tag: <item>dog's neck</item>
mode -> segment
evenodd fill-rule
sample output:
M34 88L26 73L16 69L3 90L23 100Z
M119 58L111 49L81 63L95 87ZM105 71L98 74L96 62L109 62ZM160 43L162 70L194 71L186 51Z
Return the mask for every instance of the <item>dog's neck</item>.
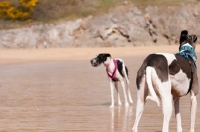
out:
M192 57L196 59L196 53L194 48L188 43L185 44L180 47L180 51L178 52L188 52Z
M105 60L104 65L109 72L113 72L113 71L115 67L115 65L113 59L110 57L108 57L106 61Z
M177 54L181 55L186 58L188 59L189 56L193 61L195 65L196 68L196 60L197 58L195 50L189 43L185 43L187 44L182 45L180 48L178 53Z
M107 65L106 70L108 76L113 80L118 81L118 79L114 76L116 76L116 72L118 68L117 61L118 60L113 60L112 57L109 61L108 59L109 63L108 64L110 65Z
M188 43L186 43L181 46L179 51L181 52L182 51L188 51L192 53L195 53L194 48L195 47L193 47Z

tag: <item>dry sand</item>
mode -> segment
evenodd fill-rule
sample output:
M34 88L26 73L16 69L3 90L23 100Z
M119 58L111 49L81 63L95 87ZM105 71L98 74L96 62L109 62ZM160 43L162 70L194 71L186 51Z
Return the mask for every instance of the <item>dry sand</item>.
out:
M160 52L165 52L176 53L178 50L178 45L173 45L169 46L151 46L131 47L123 47L103 48L76 48L56 49L18 49L0 50L0 64L8 64L32 62L37 62L54 61L83 60L88 60L96 56L97 54L102 53L109 53L114 57L125 57L139 55L143 55L151 53ZM200 51L200 47L197 46L196 52Z
M134 122L135 116L136 96L136 89L135 78L137 71L146 55L150 53L159 52L166 52L175 53L179 50L177 45L170 46L160 46L138 47L110 48L80 48L58 49L31 49L9 50L0 50L0 127L0 131L5 132L130 132ZM124 60L129 70L130 85L132 96L134 103L129 107L122 106L120 107L116 106L112 109L108 108L111 102L109 85L103 65L97 68L92 67L89 60L99 53L106 53L104 52L110 53L114 57L120 57ZM163 115L161 108L157 107L155 103L151 101L148 101L139 125L139 132L161 132ZM183 131L189 131L190 121L190 95L181 98L180 106L182 117ZM176 122L173 113L170 124L170 132L176 132ZM200 106L198 105L196 125L196 131L200 130L200 110L199 112ZM120 86L119 91L121 94L122 103L124 103L124 99L121 87ZM197 46L197 55L199 55L200 47ZM198 95L197 100L200 100ZM199 60L197 64L200 65Z

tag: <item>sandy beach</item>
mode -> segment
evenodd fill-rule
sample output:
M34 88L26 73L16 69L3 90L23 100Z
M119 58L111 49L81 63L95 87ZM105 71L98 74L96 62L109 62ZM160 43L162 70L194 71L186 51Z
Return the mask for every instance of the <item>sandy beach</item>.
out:
M33 62L62 61L85 60L89 60L97 55L97 54L102 53L109 53L114 57L127 57L139 55L145 55L151 53L159 52L163 52L176 53L178 50L178 45L171 45L169 46L163 45L161 46L149 46L129 47L121 47L101 48L76 48L56 49L14 49L0 50L0 64L13 64L18 63L18 64L22 63ZM197 46L196 51L200 51L200 47Z
M80 48L58 49L20 49L0 50L0 118L0 131L5 132L130 132L132 128L135 119L136 93L136 89L135 78L137 71L145 57L148 53L163 52L176 53L178 50L178 45L172 45L170 46L158 46L102 48ZM119 89L123 105L119 107L116 104L114 108L108 108L111 102L109 85L105 69L103 66L96 68L92 67L89 60L95 57L98 53L109 53L114 57L122 58L125 62L129 70L130 85L133 102L130 107L124 107L124 99L121 87ZM162 120L163 118L162 109L156 106L155 102L149 101L147 103L139 125L139 132L161 132L162 128ZM182 118L183 132L189 131L190 123L190 95L181 98L180 107ZM176 132L176 123L173 111L170 124L170 132ZM197 132L200 128L200 106L197 107L197 116L195 128ZM198 56L200 56L200 46L197 44L196 51ZM200 61L197 59L197 65L200 65ZM196 100L200 101L200 97L198 95ZM117 104L116 95L115 97L115 103ZM200 72L198 68L198 75Z

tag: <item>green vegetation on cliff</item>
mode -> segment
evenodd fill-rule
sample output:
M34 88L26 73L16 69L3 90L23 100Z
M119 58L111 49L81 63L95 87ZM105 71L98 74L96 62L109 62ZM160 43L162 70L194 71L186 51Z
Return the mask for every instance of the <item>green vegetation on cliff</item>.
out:
M124 6L135 5L141 7L150 5L165 6L173 6L178 5L184 2L187 2L187 0L39 0L33 11L31 15L31 19L25 20L27 19L22 19L14 20L6 19L4 18L0 20L0 29L4 29L8 28L19 27L26 25L31 25L35 23L42 22L46 23L53 22L57 22L57 21L65 19L70 20L78 18L85 17L89 15L94 15L102 13L106 13L109 9L114 7L117 6ZM17 4L20 3L16 0L0 0L0 2L6 1L18 6Z

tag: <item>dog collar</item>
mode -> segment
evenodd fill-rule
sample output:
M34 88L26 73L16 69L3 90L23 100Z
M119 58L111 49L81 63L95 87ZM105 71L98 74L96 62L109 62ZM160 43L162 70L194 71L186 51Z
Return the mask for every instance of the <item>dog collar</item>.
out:
M117 60L113 59L113 62L115 67L113 73L111 75L107 68L106 69L107 75L112 79L116 81L118 81L117 77L116 79L115 77L118 66L117 64Z
M194 49L190 44L186 43L187 44L182 45L180 48L178 53L176 53L186 58L187 60L189 56L193 61L196 68L197 68L196 63L196 53Z

